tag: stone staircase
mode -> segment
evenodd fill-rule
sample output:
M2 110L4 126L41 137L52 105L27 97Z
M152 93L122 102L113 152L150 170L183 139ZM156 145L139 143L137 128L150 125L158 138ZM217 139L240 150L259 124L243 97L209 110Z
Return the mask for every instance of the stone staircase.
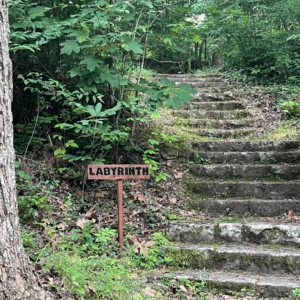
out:
M166 230L167 238L174 242L175 246L168 249L168 254L173 258L170 267L175 271L164 276L196 280L205 280L208 287L225 293L229 291L254 291L257 296L266 298L273 297L277 298L290 296L293 290L300 287L300 226L296 223L284 223L280 217L286 218L289 211L300 214L300 145L298 141L267 141L253 142L245 140L245 136L253 133L251 125L254 121L245 110L245 104L235 100L235 96L217 75L172 75L158 74L157 77L167 77L178 84L189 84L198 91L193 101L173 113L184 121L186 131L201 137L208 137L212 141L195 142L188 145L189 158L192 164L183 179L190 201L190 208L198 210L200 217L204 212L207 217L170 222Z

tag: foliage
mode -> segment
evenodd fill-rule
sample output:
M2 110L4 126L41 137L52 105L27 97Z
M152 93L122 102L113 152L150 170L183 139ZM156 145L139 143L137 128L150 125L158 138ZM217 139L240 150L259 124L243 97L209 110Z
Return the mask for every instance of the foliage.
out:
M165 264L171 261L170 257L165 256L165 251L167 246L170 246L170 243L163 234L157 232L153 234L153 239L154 243L152 247L150 248L148 256L142 253L138 254L134 252L130 252L129 255L138 266L144 269L152 269Z
M169 3L139 1L130 2L122 0L112 2L105 0L90 1L60 2L52 1L38 4L31 1L14 0L10 2L11 38L11 55L16 66L15 75L15 116L18 123L16 135L16 148L19 153L26 153L29 146L42 146L47 140L55 151L55 155L70 162L79 161L90 163L118 162L119 148L128 147L134 150L134 133L137 125L148 122L147 115L151 115L157 108L165 106L177 109L180 104L192 100L191 94L196 92L187 85L182 85L178 89L174 83L166 78L154 80L148 76L142 79L146 58L154 55L157 45L161 43L161 36L156 34L156 23L163 20L163 16L173 10ZM166 173L153 174L158 166L151 157L152 153L144 152L144 157L152 166L152 174L156 176L157 180L166 179ZM163 37L163 46L173 45L170 35ZM188 37L186 43L196 39L195 34L185 32ZM172 18L175 28L179 19L176 13ZM177 12L183 16L188 8L183 8ZM173 33L177 36L183 23ZM176 4L184 7L183 2L177 0ZM164 137L166 141L172 141L171 137Z
M211 164L212 162L212 161L208 159L204 159L203 157L200 157L197 153L191 162L190 160L190 164Z
M256 1L254 6L252 2L246 1L225 1L227 2L207 0L204 10L207 15L207 22L203 26L211 38L214 38L216 42L209 47L214 47L224 54L226 66L230 68L235 77L239 77L242 81L249 80L258 83L284 83L288 82L294 84L299 81L299 59L300 55L299 48L300 26L299 19L300 6L299 1L295 0L283 1Z

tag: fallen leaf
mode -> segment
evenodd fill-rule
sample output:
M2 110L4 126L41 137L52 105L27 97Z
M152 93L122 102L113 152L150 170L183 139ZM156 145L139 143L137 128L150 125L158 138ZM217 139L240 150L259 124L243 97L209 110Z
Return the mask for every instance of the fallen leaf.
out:
M170 198L169 201L170 203L175 204L177 201L177 199L175 198Z
M156 291L152 289L148 286L144 289L143 288L143 292L150 297L154 298L156 295Z
M148 200L141 194L137 194L135 195L134 196L134 200L136 200L136 199L142 202L146 202Z
M142 187L142 181L141 180L137 180L136 182L133 180L129 180L129 184L132 186L138 187Z
M183 174L184 173L180 172L174 171L174 176L177 180L178 179L182 178Z
M84 229L84 224L88 222L89 220L84 217L85 218L78 219L76 223L76 225L82 229Z
M64 232L65 228L65 224L63 223L61 223L57 226L60 227Z
M178 287L185 293L188 293L188 290L182 285Z
M97 220L98 219L98 215L97 217L95 206L92 206L90 210L87 211L85 217L90 220L91 219Z
M109 195L109 192L105 191L101 191L95 194L96 199L97 198L100 198L105 197Z
M66 208L64 204L62 203L64 202L59 201L60 205L60 207L65 213L67 209Z
M39 272L41 272L43 268L42 267L40 264L35 264L34 267L34 271L38 273Z
M54 284L53 278L52 278L47 275L48 276L44 276L41 280L41 284L46 284L51 283L49 284Z

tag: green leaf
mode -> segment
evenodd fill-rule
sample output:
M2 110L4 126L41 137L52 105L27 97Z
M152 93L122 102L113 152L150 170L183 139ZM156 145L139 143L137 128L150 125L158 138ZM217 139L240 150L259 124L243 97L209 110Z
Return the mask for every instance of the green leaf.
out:
M160 80L160 84L161 86L170 87L176 87L176 83L174 81L170 81L168 78L164 77L163 76Z
M101 59L97 57L90 55L89 56L85 56L85 57L80 63L80 65L86 65L88 70L91 72L95 70L95 68L100 67L100 65L98 65L103 63Z
M28 11L29 16L30 14L31 19L34 19L39 16L43 16L46 11L50 10L50 8L47 8L43 6L36 6L38 7L30 8Z
M79 53L81 49L82 48L78 45L77 41L73 40L68 40L65 42L59 45L64 47L61 49L61 54L66 54L71 55L72 52Z
M128 41L124 43L123 46L126 51L131 51L136 54L143 54L142 45L135 41Z
M164 41L165 44L170 44L168 45L172 46L172 42L170 38L165 38Z

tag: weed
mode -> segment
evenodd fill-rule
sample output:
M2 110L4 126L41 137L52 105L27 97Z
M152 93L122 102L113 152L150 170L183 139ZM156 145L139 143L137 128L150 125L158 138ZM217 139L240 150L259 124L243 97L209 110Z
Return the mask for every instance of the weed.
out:
M292 290L292 293L295 298L296 296L296 299L299 299L300 297L300 288L296 288L295 290Z
M269 159L258 161L256 161L255 164L262 165L269 165L274 164L278 161L277 160L276 158L267 158Z
M201 157L197 154L197 156L196 154L192 161L188 162L191 164L212 164L212 161L208 159L203 159L205 158Z
M260 179L263 181L285 181L276 174L273 174L269 173L265 175L264 178Z

